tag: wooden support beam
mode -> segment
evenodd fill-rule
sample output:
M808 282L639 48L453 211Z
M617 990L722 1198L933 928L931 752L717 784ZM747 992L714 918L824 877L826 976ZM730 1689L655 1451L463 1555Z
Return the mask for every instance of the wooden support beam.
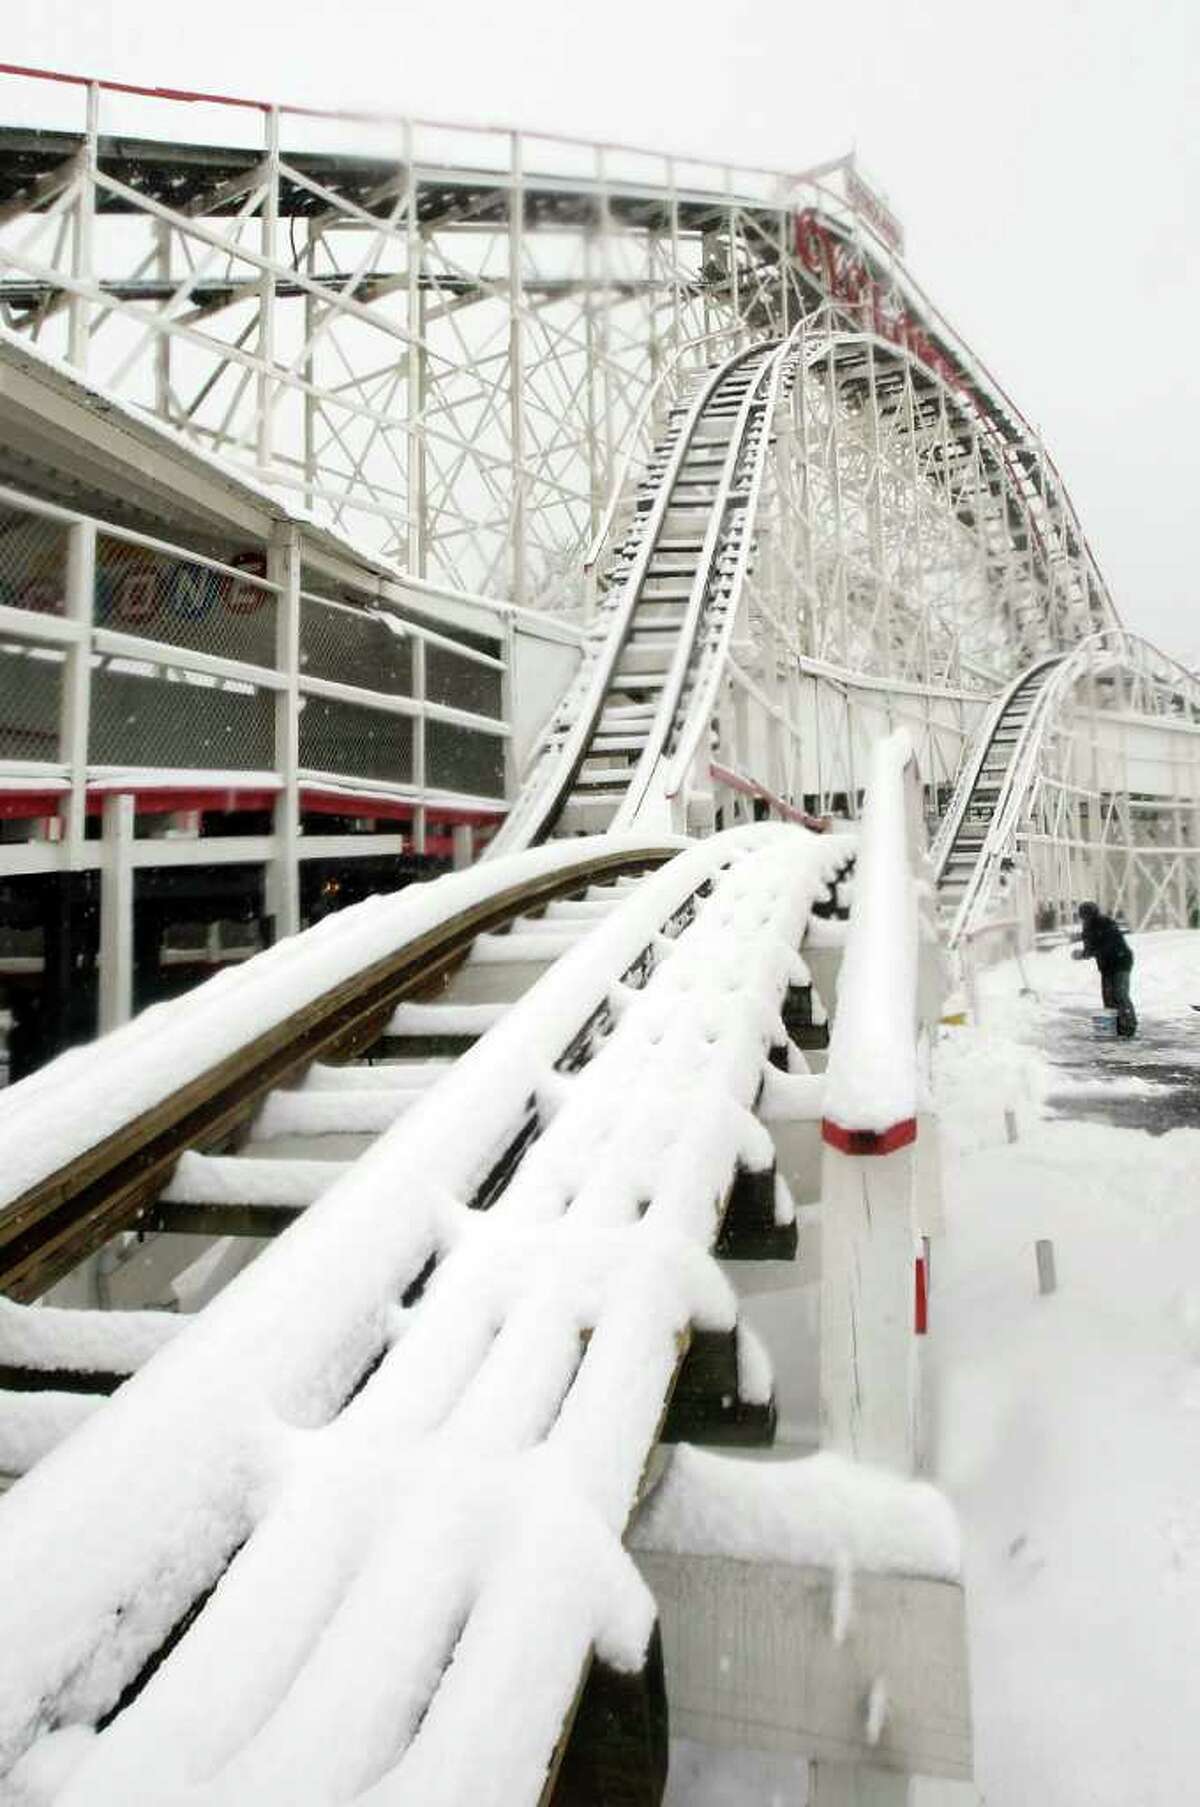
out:
M237 1203L176 1202L161 1199L151 1205L137 1220L137 1229L150 1233L193 1234L217 1237L226 1236L273 1237L286 1228L302 1214L303 1207Z
M794 1261L798 1242L796 1222L777 1224L775 1215L776 1169L773 1165L758 1172L740 1168L736 1175L714 1252L720 1259Z
M456 1058L473 1047L479 1038L475 1035L425 1034L400 1035L388 1033L381 1035L366 1051L373 1060L423 1060L439 1058Z
M566 1742L545 1807L659 1807L665 1790L668 1768L668 1714L661 1633L655 1625L642 1671L625 1675L592 1658Z
M129 1374L98 1370L68 1369L45 1369L0 1363L0 1391L21 1392L38 1392L47 1391L92 1394L111 1395L129 1378Z
M703 1445L738 1446L770 1445L774 1440L776 1417L774 1399L759 1404L746 1401L739 1396L737 1328L727 1331L694 1330L677 1376L659 1437L664 1443L687 1441Z

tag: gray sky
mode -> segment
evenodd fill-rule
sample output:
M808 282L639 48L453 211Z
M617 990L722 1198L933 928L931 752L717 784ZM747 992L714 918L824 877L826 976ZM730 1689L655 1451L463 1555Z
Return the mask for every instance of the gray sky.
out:
M170 0L5 0L2 58L157 84L556 129L798 169L854 146L904 222L912 270L1041 431L1065 478L1126 622L1179 656L1200 660L1200 614L1193 548L1200 463L1190 431L1200 406L1193 338L1200 314L1200 0L857 0L856 4L690 0L491 0L208 0L184 7Z

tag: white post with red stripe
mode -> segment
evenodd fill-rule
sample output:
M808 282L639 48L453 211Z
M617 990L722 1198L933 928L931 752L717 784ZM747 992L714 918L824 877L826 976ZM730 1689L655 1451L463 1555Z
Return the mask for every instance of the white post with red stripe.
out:
M821 1428L823 1446L853 1458L913 1474L918 1464L918 1336L927 1310L926 1274L917 1235L924 1228L915 1205L919 1100L918 1024L936 990L921 971L937 946L922 935L920 892L924 848L919 779L907 735L895 734L877 746L865 808L826 1084L822 1139Z
M917 1467L917 1361L913 1199L913 1155L917 1124L910 1118L869 1147L865 1141L841 1142L838 1124L823 1122L821 1345L821 1445L850 1457L912 1474Z

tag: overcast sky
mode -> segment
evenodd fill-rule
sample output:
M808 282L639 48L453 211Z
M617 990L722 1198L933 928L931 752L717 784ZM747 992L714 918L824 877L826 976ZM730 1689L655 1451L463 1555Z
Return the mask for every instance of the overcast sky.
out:
M391 5L361 0L3 0L0 58L143 82L566 130L798 170L854 147L905 223L911 269L1040 429L1066 480L1126 622L1178 655L1200 659L1200 619L1193 534L1200 536L1200 460L1192 427L1200 407L1195 341L1200 312L1200 0L818 0L731 0L719 6L704 0L417 0Z

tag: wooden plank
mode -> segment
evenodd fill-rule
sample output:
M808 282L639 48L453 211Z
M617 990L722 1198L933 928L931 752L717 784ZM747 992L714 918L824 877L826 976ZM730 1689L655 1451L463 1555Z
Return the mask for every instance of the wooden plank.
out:
M234 1203L183 1202L158 1200L142 1213L138 1220L138 1228L149 1233L194 1234L216 1237L227 1236L244 1236L270 1239L298 1219L306 1207Z

